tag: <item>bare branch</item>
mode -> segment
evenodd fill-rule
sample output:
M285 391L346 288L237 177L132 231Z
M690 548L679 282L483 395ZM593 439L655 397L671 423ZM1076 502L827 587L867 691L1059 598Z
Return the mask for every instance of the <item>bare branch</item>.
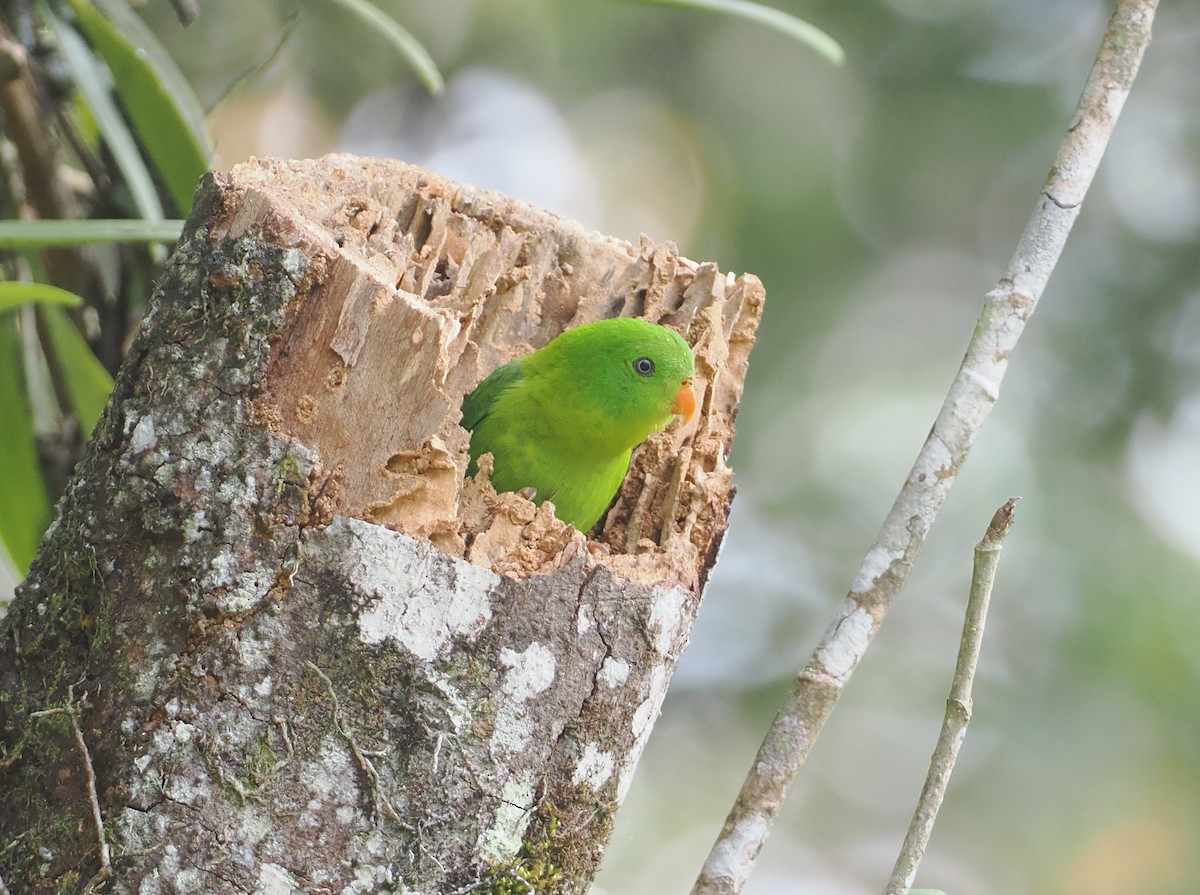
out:
M1004 276L988 294L963 361L931 431L846 596L767 733L736 800L694 886L692 895L730 895L741 892L779 811L820 730L909 573L911 566L967 455L977 432L995 404L1010 357L1056 264L1135 77L1149 39L1157 0L1121 0L1108 26L1089 77L1049 175Z
M957 661L942 727L932 757L925 783L899 855L883 895L907 895L922 859L972 714L972 687L979 656L991 593L1002 549L1002 543L1013 521L1016 498L1011 498L996 511L986 532L975 548L972 580Z

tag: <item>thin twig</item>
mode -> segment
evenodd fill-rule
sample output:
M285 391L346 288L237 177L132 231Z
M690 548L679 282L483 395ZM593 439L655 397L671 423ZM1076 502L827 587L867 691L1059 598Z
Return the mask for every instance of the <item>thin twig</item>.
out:
M104 824L97 791L95 772L89 751L78 723L77 707L74 698L73 685L68 685L67 705L30 713L30 718L40 718L62 714L67 715L70 721L76 745L83 762L93 822L99 845L100 868L82 890L85 895L93 890L96 885L108 878L111 874L111 854L106 838Z
M890 878L882 895L907 895L927 845L972 714L972 688L981 647L991 593L1001 554L1003 541L1013 521L1016 498L1011 498L996 511L982 539L975 547L972 579L958 656L944 719L921 795Z
M913 562L966 457L977 432L995 404L1011 356L1063 248L1148 45L1157 0L1120 0L1045 186L1002 279L988 295L962 363L932 429L851 588L768 731L735 802L693 888L692 895L733 895L742 892L781 806L836 701L909 574Z

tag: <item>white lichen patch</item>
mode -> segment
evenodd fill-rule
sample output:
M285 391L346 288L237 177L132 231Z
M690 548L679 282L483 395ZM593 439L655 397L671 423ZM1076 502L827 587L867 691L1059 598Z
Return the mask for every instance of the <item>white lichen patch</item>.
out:
M654 645L659 654L665 656L671 655L681 632L681 627L690 625L690 619L685 619L683 609L687 596L681 588L674 587L669 589L656 589L655 597L651 606L649 621L650 629L654 635Z
M499 702L489 742L491 753L501 760L517 755L527 746L533 734L534 727L525 703L542 693L553 683L556 671L556 663L553 653L541 643L533 642L522 653L506 648L501 650L499 660L507 669L500 687L506 697Z
M594 626L595 622L593 609L591 605L585 603L579 607L576 617L576 631L578 635L584 635Z
M604 659L598 674L599 681L610 689L614 689L624 684L627 680L631 670L628 662L609 656Z
M611 753L598 749L594 743L588 743L585 747L584 752L577 764L572 776L572 783L577 786L585 785L598 792L605 783L611 778L614 768L614 760Z
M173 727L172 732L175 739L179 744L186 744L191 741L195 731L195 727L188 723L179 720Z
M506 648L501 650L499 657L501 664L507 668L502 686L503 691L518 702L524 702L545 691L553 682L556 670L556 662L553 652L543 645L534 641L522 653Z
M261 865L256 883L255 895L290 895L294 892L300 891L299 885L295 879L286 869L279 865L271 863Z
M504 784L492 824L482 832L478 842L478 853L484 862L499 863L517 854L522 846L524 835L531 816L534 797L535 783L530 774L508 779Z
M731 891L742 891L754 865L754 857L769 828L769 823L766 817L760 814L752 814L737 823L730 836L722 841L712 851L704 866L705 873L709 878L729 880Z
M145 415L139 419L134 427L129 440L129 448L132 453L138 454L143 453L153 448L157 443L157 437L154 420L150 415Z
M415 656L429 662L439 656L456 636L475 637L492 617L488 594L501 580L494 573L449 556L420 541L367 522L339 517L328 528L313 534L306 550L324 555L316 561L334 565L369 604L357 617L360 639L369 645L393 639ZM341 547L348 535L357 541L356 549L348 552Z
M851 602L852 608L847 611L835 622L836 630L832 638L818 653L818 659L827 673L840 683L846 681L865 650L869 642L873 628L873 620L869 613Z
M877 545L869 550L851 586L851 593L864 593L870 590L880 576L886 573L894 561L902 557L902 553Z

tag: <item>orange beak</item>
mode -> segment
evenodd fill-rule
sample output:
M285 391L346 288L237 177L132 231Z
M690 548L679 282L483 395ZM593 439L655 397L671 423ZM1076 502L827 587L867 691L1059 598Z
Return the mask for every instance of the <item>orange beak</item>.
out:
M682 384L681 388L676 397L672 409L673 413L682 417L684 422L689 422L696 412L696 396L691 379L685 379Z

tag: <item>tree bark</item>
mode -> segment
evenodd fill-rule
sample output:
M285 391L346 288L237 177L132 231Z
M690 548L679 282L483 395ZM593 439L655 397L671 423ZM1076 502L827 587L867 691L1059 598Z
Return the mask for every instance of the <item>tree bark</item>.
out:
M0 882L14 895L95 888L116 892L586 892L715 563L733 491L725 456L764 295L760 282L681 259L671 244L631 247L498 195L455 184L406 164L333 156L314 162L255 161L206 180L175 256L125 362L114 393L31 571L0 630ZM687 429L671 428L645 444L594 543L516 494L496 495L483 475L465 483L467 434L458 426L461 397L495 367L548 341L566 327L625 313L676 326L695 347L701 412Z

